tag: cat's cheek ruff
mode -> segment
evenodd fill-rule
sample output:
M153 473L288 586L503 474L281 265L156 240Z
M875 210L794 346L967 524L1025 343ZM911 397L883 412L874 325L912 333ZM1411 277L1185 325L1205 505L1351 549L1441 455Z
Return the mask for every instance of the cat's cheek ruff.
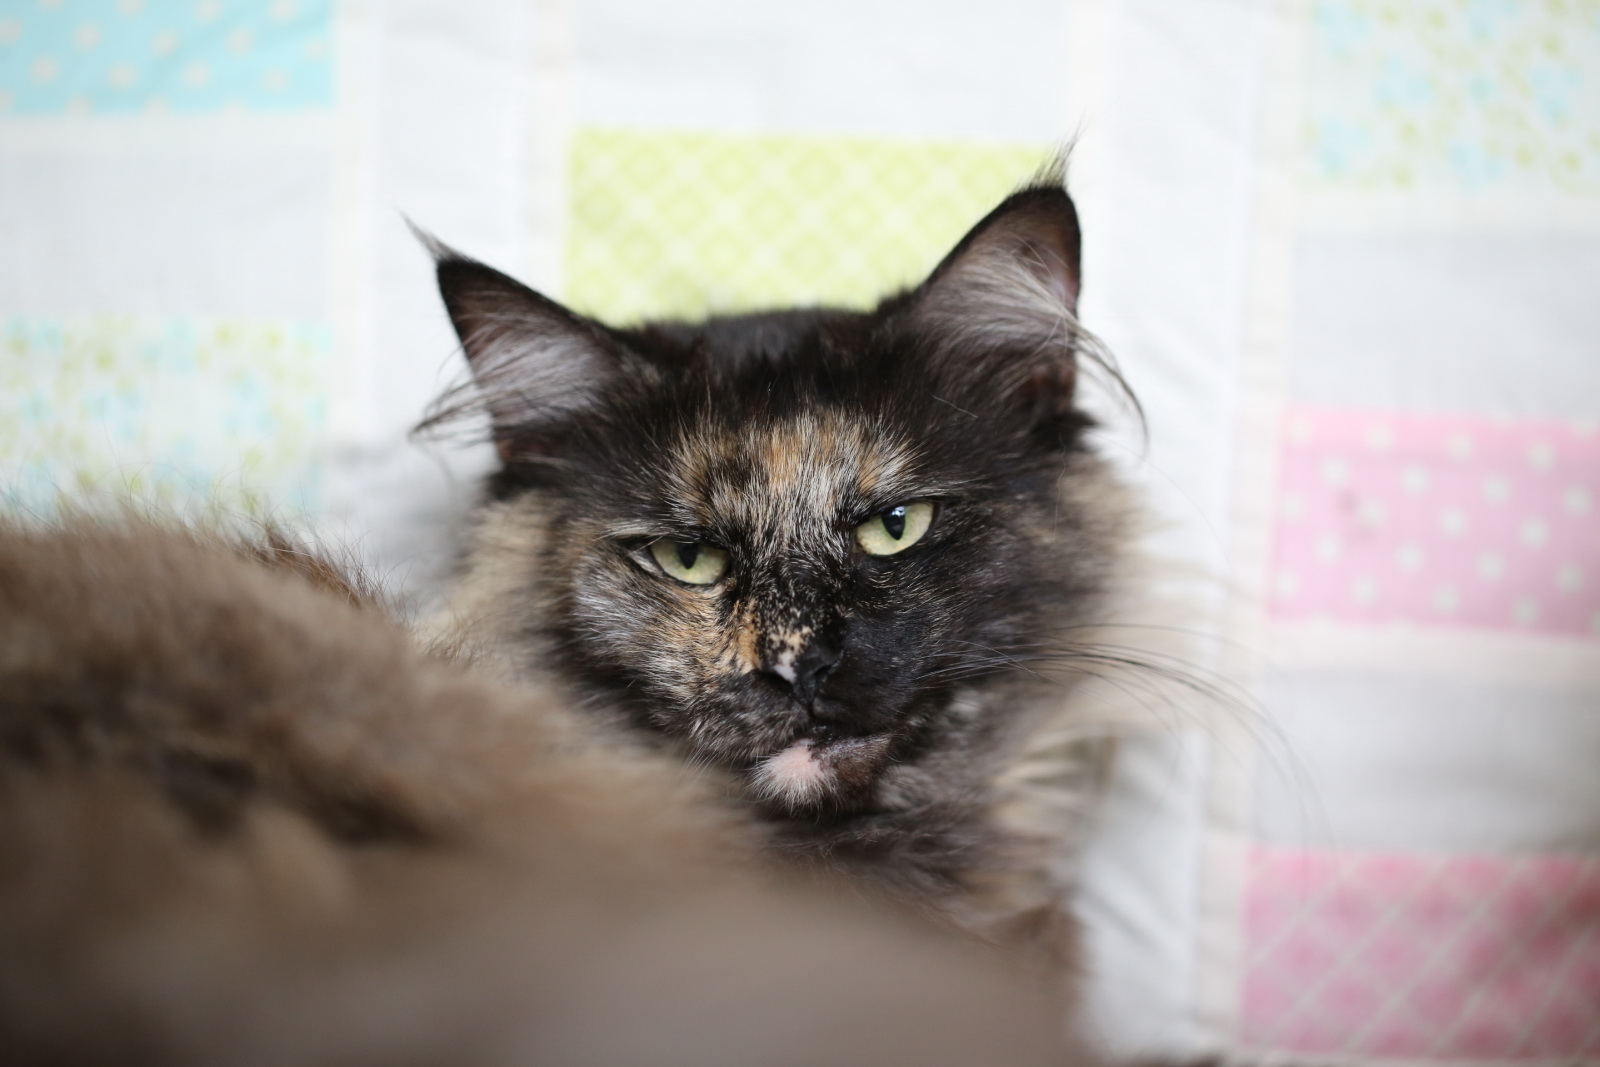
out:
M705 616L716 610L703 591L638 571L629 563L614 567L603 562L583 572L571 593L572 623L585 642L608 667L621 668L677 708L693 704L704 686L709 663L685 659L682 649L695 647L693 639L710 623ZM652 717L664 728L671 726L657 715Z

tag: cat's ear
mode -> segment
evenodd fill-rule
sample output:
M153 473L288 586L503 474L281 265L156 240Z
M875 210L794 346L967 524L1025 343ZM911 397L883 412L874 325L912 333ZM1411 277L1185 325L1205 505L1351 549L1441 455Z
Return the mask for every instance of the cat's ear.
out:
M1057 179L1016 192L975 226L910 297L910 323L934 358L936 375L965 394L1022 402L1041 413L1063 413L1071 407L1076 379L1076 356L1080 333L1075 316L1080 284L1080 233L1075 206Z
M500 456L507 462L541 449L541 430L594 406L605 386L620 373L628 354L604 326L577 314L501 272L460 253L413 226L434 259L440 293L469 363L472 375L471 399L435 413L428 423L439 423L471 407L487 408Z

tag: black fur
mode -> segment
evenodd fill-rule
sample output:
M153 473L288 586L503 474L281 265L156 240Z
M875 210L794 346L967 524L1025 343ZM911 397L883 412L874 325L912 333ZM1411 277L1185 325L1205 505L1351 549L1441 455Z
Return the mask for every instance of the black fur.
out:
M499 643L529 668L558 671L603 706L748 780L751 798L798 851L865 863L900 885L938 894L958 887L1002 845L991 824L995 779L1034 710L1061 699L1061 678L1043 679L1044 652L1102 610L1123 525L1112 482L1084 442L1090 420L1074 404L1079 364L1092 347L1076 322L1079 240L1075 208L1057 182L1016 193L979 224L922 284L865 312L801 309L614 328L580 318L505 276L434 243L441 290L471 362L503 461L468 568L491 565L516 577L496 612ZM654 569L645 546L661 537L720 546L731 560L723 581L690 590ZM855 527L908 501L932 501L936 515L924 539L897 555L871 556L855 542ZM806 739L825 788L774 788L768 760ZM439 422L465 410L459 394L434 419Z

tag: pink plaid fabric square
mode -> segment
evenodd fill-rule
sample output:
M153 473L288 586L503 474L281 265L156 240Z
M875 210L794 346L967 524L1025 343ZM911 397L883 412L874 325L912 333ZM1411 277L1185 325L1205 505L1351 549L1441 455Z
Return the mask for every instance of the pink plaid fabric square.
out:
M1241 1042L1248 1049L1306 1054L1452 1060L1525 1060L1600 1057L1600 857L1482 856L1315 852L1257 846L1248 863L1245 914L1246 967L1240 1012Z

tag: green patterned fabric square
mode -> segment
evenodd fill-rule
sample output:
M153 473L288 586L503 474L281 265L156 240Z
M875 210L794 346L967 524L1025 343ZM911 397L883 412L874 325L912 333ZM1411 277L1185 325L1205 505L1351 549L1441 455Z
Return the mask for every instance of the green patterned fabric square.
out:
M585 129L573 141L566 299L576 308L612 322L800 304L866 305L881 295L919 280L974 223L1048 161L1051 150L1037 145L987 145L788 135L749 135Z

